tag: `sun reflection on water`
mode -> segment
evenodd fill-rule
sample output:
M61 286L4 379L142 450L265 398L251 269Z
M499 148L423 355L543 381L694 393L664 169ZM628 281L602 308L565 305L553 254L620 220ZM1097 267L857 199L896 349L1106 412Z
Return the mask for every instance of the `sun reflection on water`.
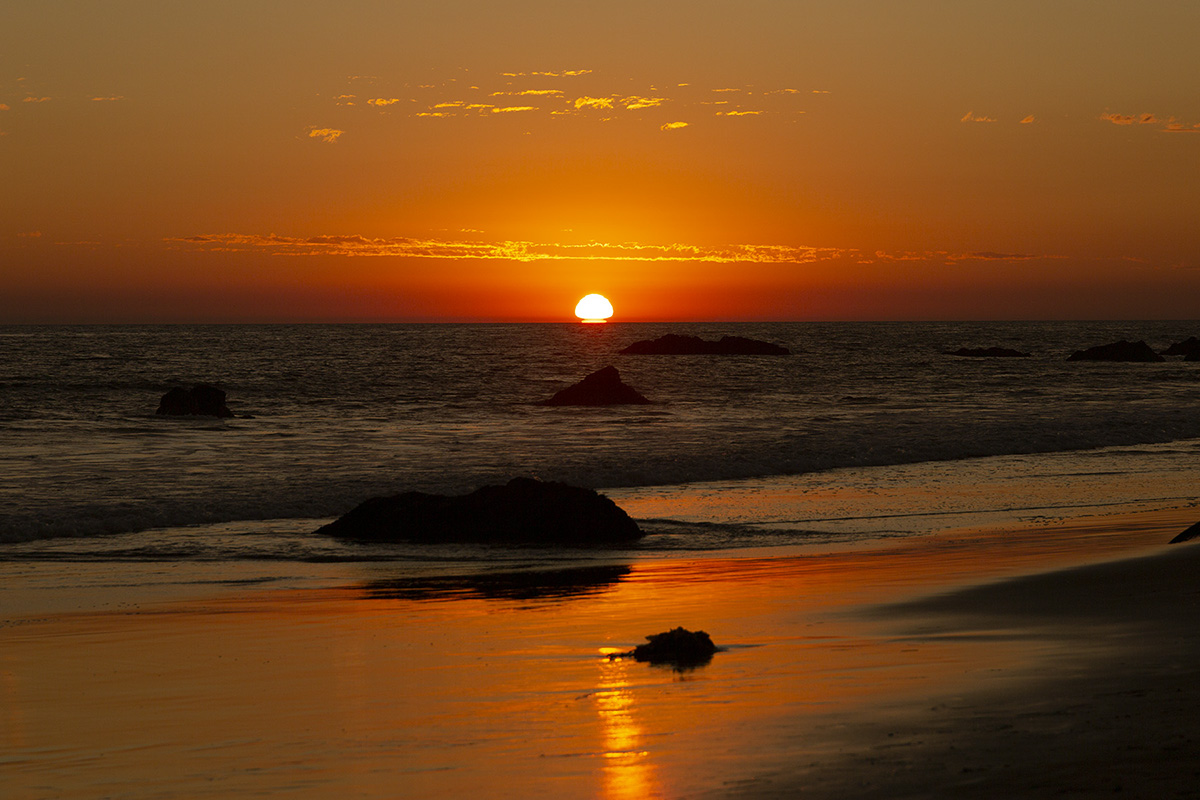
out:
M601 681L597 692L593 695L601 724L604 765L603 797L609 800L627 800L654 796L658 794L654 778L654 767L648 751L642 748L643 730L637 719L635 699L627 674L628 664L622 659L610 660L606 658L601 663Z

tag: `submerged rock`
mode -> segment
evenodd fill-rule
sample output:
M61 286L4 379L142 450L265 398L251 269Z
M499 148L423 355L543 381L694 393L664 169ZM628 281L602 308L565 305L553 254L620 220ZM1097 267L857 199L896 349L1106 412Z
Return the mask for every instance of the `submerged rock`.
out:
M1164 355L1200 356L1200 339L1194 336L1184 340L1171 345L1165 350L1161 352ZM1193 358L1185 360L1197 360Z
M1179 534L1170 541L1169 544L1182 543L1198 537L1200 537L1200 521L1199 523L1194 524Z
M581 381L558 392L552 397L541 404L551 406L575 405L580 406L598 406L632 404L650 404L651 402L636 390L622 381L618 371L610 365L587 376Z
M1067 361L1093 360L1131 362L1164 362L1164 358L1153 350L1145 341L1131 342L1123 340L1118 342L1097 346L1074 352Z
M707 633L703 631L689 631L680 626L669 631L647 636L647 644L638 645L633 651L614 655L609 658L633 657L636 661L654 664L668 664L680 669L701 666L708 663L718 650Z
M998 347L976 348L964 348L953 351L944 351L944 354L964 357L987 358L1010 357L1031 357L1030 353L1020 351L1013 349Z
M449 496L414 492L369 499L333 522L318 529L317 533L361 541L438 543L449 542L499 542L574 547L587 547L631 543L644 535L635 522L610 499L588 489L528 478L514 478L503 486L485 486L467 495Z
M172 388L162 396L156 414L174 416L201 415L229 418L235 416L225 404L226 393L217 387L205 384L197 384L189 390L180 387Z
M768 342L737 336L724 336L718 341L705 340L696 336L673 334L667 334L656 339L636 341L619 352L623 354L648 355L790 355L791 351L784 347Z

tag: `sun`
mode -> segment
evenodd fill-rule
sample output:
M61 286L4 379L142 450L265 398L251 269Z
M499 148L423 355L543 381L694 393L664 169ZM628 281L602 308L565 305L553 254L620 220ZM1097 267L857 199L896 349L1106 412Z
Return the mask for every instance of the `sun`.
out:
M614 314L612 304L601 294L588 294L579 301L575 309L575 314L583 323L603 323Z

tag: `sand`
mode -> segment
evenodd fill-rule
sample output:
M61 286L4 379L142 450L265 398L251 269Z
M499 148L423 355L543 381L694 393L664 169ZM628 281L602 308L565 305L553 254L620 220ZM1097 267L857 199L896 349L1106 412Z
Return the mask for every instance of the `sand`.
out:
M211 565L157 568L195 570L168 591L113 599L143 565L104 563L105 591L97 591L96 564L0 564L0 784L5 798L370 797L828 797L1199 796L1192 754L1200 731L1197 630L1199 546L1164 543L1195 520L1196 509L1175 509L1005 530L967 530L828 551L766 549L587 564L540 581L412 582L385 564L311 566L319 579L255 579L271 565L243 565L227 584L213 578ZM675 625L706 629L725 649L706 667L683 673L603 656Z

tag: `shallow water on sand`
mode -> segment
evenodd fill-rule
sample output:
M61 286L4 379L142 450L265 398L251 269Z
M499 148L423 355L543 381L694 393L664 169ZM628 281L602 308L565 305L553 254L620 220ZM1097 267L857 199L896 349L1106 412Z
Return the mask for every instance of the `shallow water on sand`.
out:
M624 798L724 794L784 764L833 756L845 725L863 713L878 720L912 698L952 695L966 686L999 685L1062 657L1062 640L1000 631L975 636L905 637L861 614L863 608L1000 576L1158 548L1191 514L1177 510L1135 525L1126 517L991 536L974 530L870 544L835 552L783 548L643 557L609 565L577 564L536 580L505 580L493 574L456 582L418 581L399 565L365 561L325 564L322 583L210 586L212 564L179 564L175 595L96 605L5 616L0 651L0 776L12 797L386 797L529 796ZM603 657L675 625L706 629L724 649L707 665L687 672ZM46 584L95 581L94 564L42 563ZM145 584L136 561L104 564L109 584Z

